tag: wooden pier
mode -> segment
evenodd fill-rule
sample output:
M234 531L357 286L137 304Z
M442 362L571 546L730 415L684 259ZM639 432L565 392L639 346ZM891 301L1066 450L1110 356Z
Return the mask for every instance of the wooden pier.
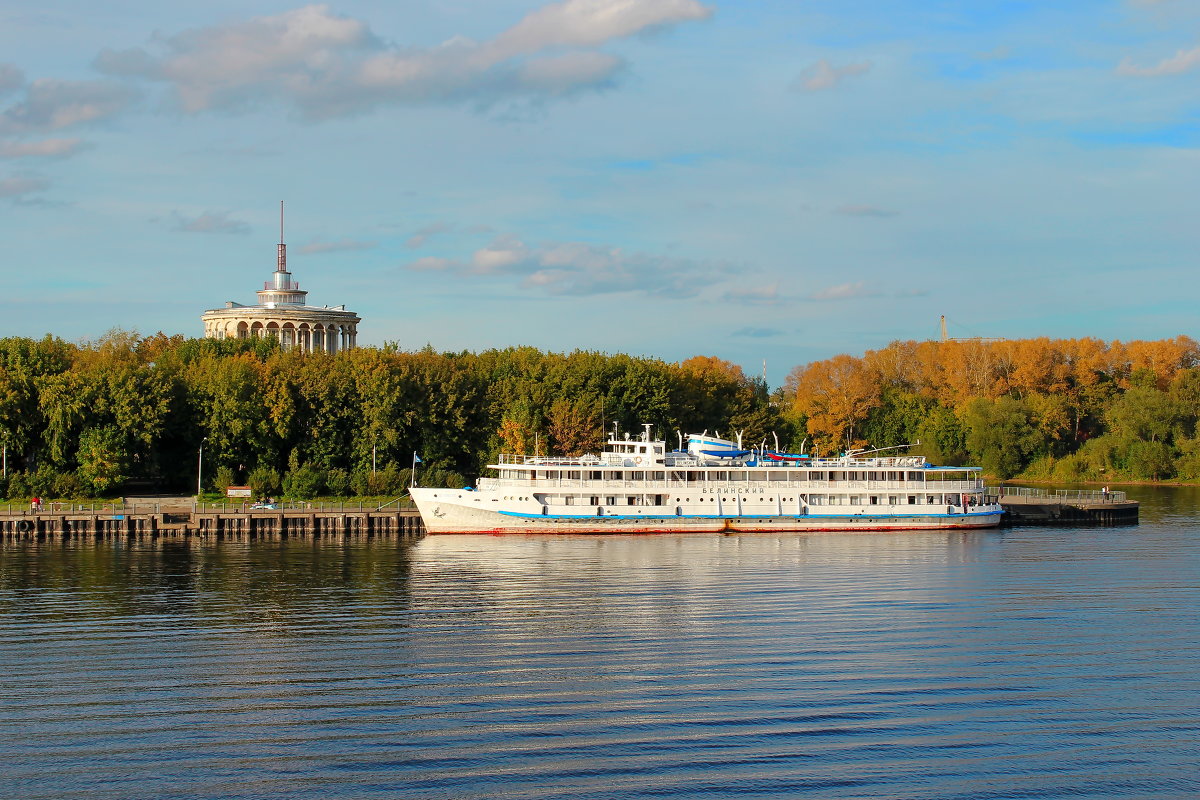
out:
M1000 487L999 501L1006 511L1002 524L1065 525L1117 525L1136 524L1139 519L1139 502L1128 500L1126 492L1094 490L1051 490L1021 487Z
M266 538L285 538L291 536L328 537L420 536L425 532L419 514L412 508L374 509L348 508L341 504L261 510L201 505L193 508L131 507L52 508L42 511L0 511L0 537L11 540L33 540L49 538L126 538L188 536L243 539Z

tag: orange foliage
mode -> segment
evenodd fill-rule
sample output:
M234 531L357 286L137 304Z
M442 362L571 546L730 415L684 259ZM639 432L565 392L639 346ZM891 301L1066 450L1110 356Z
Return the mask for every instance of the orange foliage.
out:
M1104 386L1128 389L1131 377L1142 370L1152 373L1159 388L1165 390L1177 374L1200 364L1200 345L1188 336L1158 341L1106 342L1094 338L1066 339L1039 338L991 341L897 341L880 350L867 352L860 358L842 355L794 369L784 387L785 396L791 400L793 413L808 417L808 431L830 443L849 444L855 424L877 405L882 388L892 387L936 400L944 406L961 408L976 398L1055 396L1062 399L1062 405L1045 405L1047 427L1063 429L1068 410L1077 424L1081 408L1090 402Z
M794 410L807 417L808 432L816 436L827 448L848 447L855 445L854 426L879 404L881 387L878 373L868 368L862 360L845 355L839 355L825 361L817 362L796 369L789 375L785 390L792 396Z

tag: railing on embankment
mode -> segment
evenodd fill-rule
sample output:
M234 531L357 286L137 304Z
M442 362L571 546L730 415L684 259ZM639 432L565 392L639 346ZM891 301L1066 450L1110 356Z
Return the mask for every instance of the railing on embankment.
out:
M193 504L191 508L163 503L143 504L51 504L40 510L0 505L0 536L19 539L105 537L184 536L247 538L301 536L417 536L425 532L416 509L402 508L393 502L381 506L359 503L288 503L269 509L255 509L238 504L207 503Z
M1128 500L1126 493L1122 491L1030 488L1001 486L997 490L999 501L1005 510L1004 521L1008 523L1039 524L1132 524L1139 522L1139 502Z

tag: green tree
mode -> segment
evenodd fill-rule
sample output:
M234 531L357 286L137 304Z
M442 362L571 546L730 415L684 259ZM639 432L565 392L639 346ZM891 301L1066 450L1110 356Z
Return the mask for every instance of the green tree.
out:
M106 494L126 479L128 467L128 453L122 433L112 425L98 428L89 428L80 436L77 456L80 477L89 484L97 494Z
M1025 402L1009 397L1002 397L994 401L982 398L971 401L964 411L963 420L967 432L966 444L971 455L988 473L1002 480L1007 479L1019 473L1038 450L1043 442L1032 419L1032 413Z

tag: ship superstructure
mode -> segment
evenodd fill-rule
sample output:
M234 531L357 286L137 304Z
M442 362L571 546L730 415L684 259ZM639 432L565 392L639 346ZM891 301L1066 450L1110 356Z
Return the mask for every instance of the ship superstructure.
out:
M758 448L743 449L740 442L705 433L687 435L686 447L668 451L666 441L653 439L648 425L640 436L611 434L602 453L576 457L503 454L489 468L495 476L480 478L475 487L456 489L414 487L410 490L429 533L567 532L588 533L749 532L804 530L909 530L996 527L1004 510L987 491L979 467L937 467L919 456L854 454L822 458Z

